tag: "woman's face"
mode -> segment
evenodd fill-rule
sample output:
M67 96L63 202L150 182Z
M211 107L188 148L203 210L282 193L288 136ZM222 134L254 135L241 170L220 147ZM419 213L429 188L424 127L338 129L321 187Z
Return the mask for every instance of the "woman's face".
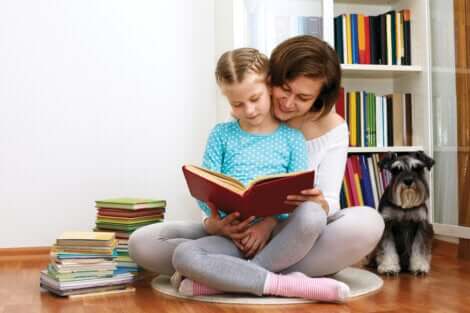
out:
M272 99L274 115L281 121L288 121L293 118L302 116L309 112L315 101L320 93L323 86L323 80L310 78L304 76L300 76L279 87L272 87Z

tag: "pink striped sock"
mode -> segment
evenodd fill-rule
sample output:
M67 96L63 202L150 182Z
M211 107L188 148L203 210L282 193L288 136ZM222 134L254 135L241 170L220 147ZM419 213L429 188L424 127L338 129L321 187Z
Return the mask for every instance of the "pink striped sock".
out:
M209 287L199 283L186 278L181 281L179 288L179 292L184 295L189 296L200 296L211 295L222 294L223 292Z
M265 283L263 294L290 297L297 297L320 301L333 302L342 302L346 301L349 295L350 291L349 287L345 284L336 280L328 278L311 278L300 272L296 272L286 275L281 275L272 273L268 273Z

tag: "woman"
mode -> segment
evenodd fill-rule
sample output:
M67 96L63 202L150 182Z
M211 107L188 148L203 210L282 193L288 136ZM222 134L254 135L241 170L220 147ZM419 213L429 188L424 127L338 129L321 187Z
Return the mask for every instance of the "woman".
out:
M277 295L314 298L325 300L345 300L339 287L336 292L325 294L303 294L309 285L313 291L319 289L303 275L276 275L275 272L289 273L298 272L314 277L332 274L357 262L373 249L381 237L384 225L381 217L373 208L357 207L339 211L339 194L347 156L348 132L346 122L331 110L337 100L341 77L339 62L335 51L324 42L311 36L299 36L282 42L272 53L270 63L270 82L272 86L273 112L277 118L302 131L307 141L310 165L316 172L316 188L303 191L301 195L290 195L287 201L300 205L286 221L278 224L272 223L272 239L262 250L249 252L255 257L250 262L240 259L239 250L233 248L222 251L207 251L206 247L211 238L200 223L172 223L148 226L138 230L130 238L129 251L136 262L146 268L160 273L172 275L175 269L198 283L188 280L182 285L184 293L196 295L216 293L220 290L232 292L247 292L259 295L278 293L273 286L281 286L284 293ZM307 216L312 212L318 215L318 210L323 211L329 222L324 225L309 225ZM291 253L284 252L294 248L290 244L303 235L305 240L298 240L305 247L305 241L310 242L307 250L295 253L297 258L291 258ZM204 262L209 256L213 262L209 267ZM321 231L319 235L311 230L320 227ZM293 224L297 225L293 231L289 229ZM227 271L226 264L230 264L231 271ZM236 245L245 254L243 246Z

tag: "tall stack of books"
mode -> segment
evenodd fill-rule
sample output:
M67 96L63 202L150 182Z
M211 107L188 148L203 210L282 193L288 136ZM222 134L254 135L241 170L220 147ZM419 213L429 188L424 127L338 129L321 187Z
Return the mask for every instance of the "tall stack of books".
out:
M163 222L166 204L166 200L161 200L137 198L114 198L96 201L97 215L95 231L104 232L114 232L117 239L117 256L116 260L119 272L138 272L138 266L129 255L128 250L128 240L132 232L141 227L154 223Z
M57 240L51 251L51 262L45 270L41 271L40 280L40 287L60 296L78 295L127 289L129 283L133 282L134 275L130 273L118 273L115 259L117 255L116 250L116 241L113 233L91 232L64 232Z

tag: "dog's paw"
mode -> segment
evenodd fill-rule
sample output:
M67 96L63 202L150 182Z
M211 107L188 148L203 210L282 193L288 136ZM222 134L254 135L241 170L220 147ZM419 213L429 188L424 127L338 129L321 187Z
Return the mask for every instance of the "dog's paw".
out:
M378 273L389 276L395 276L399 274L401 270L401 268L399 264L395 262L384 262L380 264L379 265L377 268Z
M418 276L420 276L428 274L430 270L430 262L426 257L419 255L417 256L412 256L410 260L410 262L409 271Z

